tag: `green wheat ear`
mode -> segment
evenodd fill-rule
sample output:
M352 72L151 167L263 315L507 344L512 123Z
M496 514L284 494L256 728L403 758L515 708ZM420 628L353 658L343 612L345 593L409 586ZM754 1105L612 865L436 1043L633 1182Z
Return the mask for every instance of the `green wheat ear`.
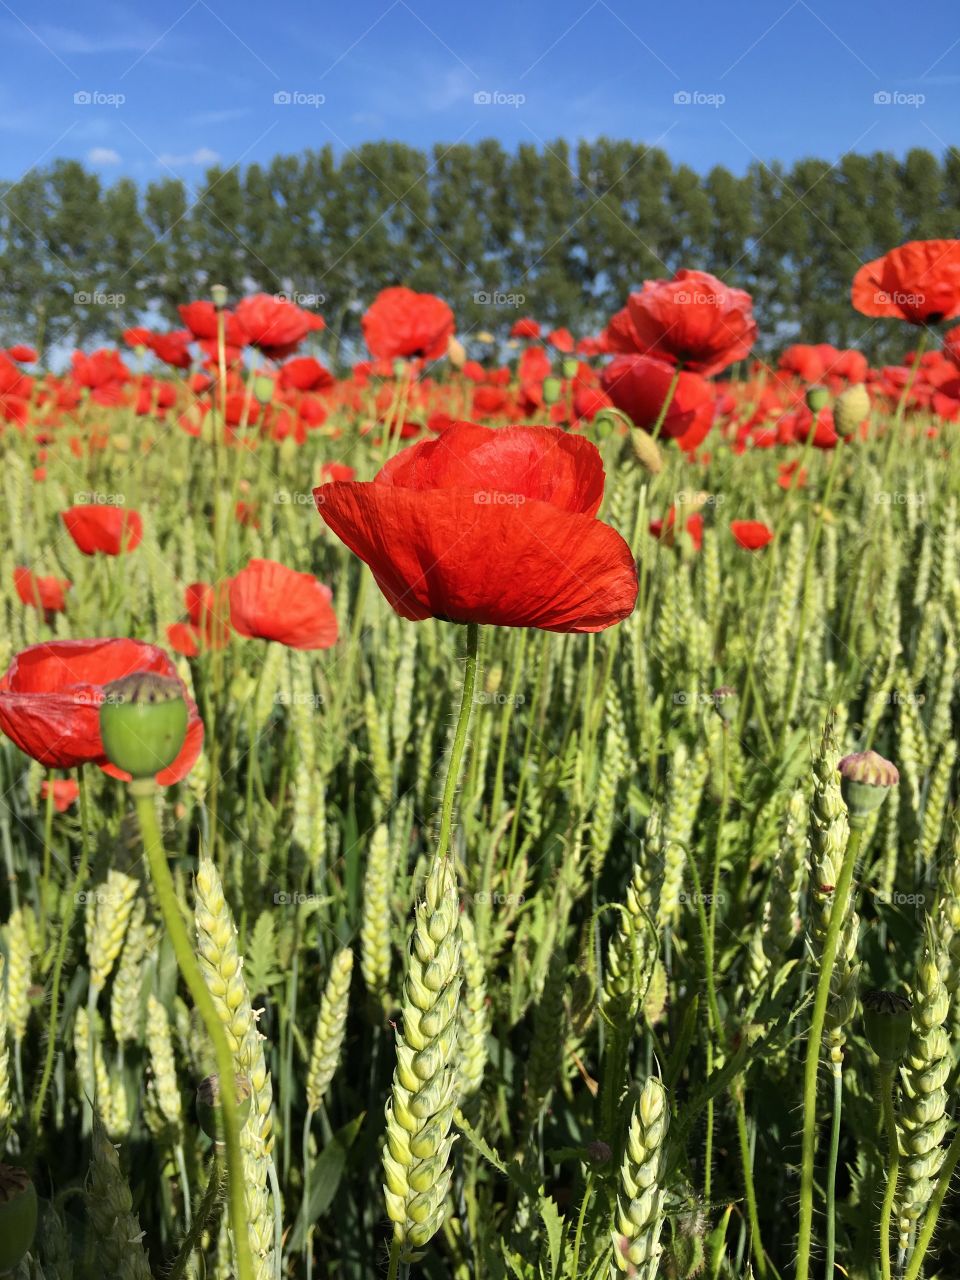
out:
M386 1107L386 1143L383 1154L385 1200L403 1262L415 1260L442 1224L445 1199L450 1181L449 1155L456 1136L449 1133L458 1097L458 1008L461 983L461 949L458 894L449 858L435 858L426 882L424 900L418 903L402 1004L402 1028L397 1031L397 1060L390 1098Z
M665 1146L669 1117L669 1109L665 1088L658 1079L651 1077L645 1083L632 1115L620 1176L621 1186L613 1233L613 1257L608 1274L612 1280L623 1273L641 1280L656 1280L663 1248L660 1237L663 1225Z

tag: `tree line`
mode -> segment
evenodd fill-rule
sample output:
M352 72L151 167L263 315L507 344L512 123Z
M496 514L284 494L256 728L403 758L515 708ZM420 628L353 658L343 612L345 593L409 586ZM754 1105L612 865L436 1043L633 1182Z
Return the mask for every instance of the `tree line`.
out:
M583 333L594 332L645 278L669 275L682 266L706 269L752 293L766 351L796 340L861 346L873 359L892 358L904 351L903 327L861 317L849 307L849 285L857 266L905 240L960 235L960 150L845 156L834 164L807 158L788 166L754 163L741 177L718 165L703 175L638 142L602 139L571 146L564 142L507 150L494 140L422 150L392 142L369 143L339 156L330 146L241 168L212 167L193 192L173 176L140 186L126 177L108 185L78 162L63 159L0 188L0 337L44 344L117 341L121 329L152 313L175 325L177 303L208 295L211 282L225 283L234 298L255 290L285 294L325 315L332 341L357 342L361 311L382 287L397 283L440 294L454 306L461 334L485 329L501 335L521 313Z

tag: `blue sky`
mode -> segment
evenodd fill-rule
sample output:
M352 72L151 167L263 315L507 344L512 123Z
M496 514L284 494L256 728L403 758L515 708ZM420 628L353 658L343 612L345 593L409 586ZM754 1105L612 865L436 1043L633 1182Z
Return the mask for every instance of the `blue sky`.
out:
M960 6L940 0L921 6L859 0L755 0L677 5L605 0L560 0L550 5L513 0L478 3L402 0L327 1L169 0L165 4L0 0L5 73L0 81L0 127L6 180L58 157L82 158L109 180L125 173L143 182L175 174L194 184L210 163L240 164L330 143L341 151L381 137L423 146L496 136L508 145L611 135L641 140L702 171L719 162L740 173L756 158L766 161L812 155L834 160L847 151L933 149L960 143Z

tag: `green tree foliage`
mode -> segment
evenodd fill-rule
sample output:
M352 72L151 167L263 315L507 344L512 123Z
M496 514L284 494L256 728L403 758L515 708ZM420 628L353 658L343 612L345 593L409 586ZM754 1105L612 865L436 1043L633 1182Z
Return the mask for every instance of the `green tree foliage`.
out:
M875 360L900 356L904 337L898 326L857 316L849 307L849 283L859 264L908 239L955 236L960 226L960 151L845 156L834 164L807 157L788 167L756 162L740 177L717 165L703 176L660 151L629 141L602 138L571 147L562 140L505 151L497 140L437 145L428 153L403 144L377 141L339 155L330 146L242 168L211 168L195 190L170 177L141 188L125 178L108 187L76 161L59 161L0 188L0 339L64 344L116 339L121 329L151 314L177 325L176 306L221 281L235 297L254 290L308 297L328 321L331 342L358 338L362 308L385 285L400 283L439 293L455 306L461 335L480 329L503 332L521 312L586 333L597 330L645 278L663 277L685 266L707 269L754 294L763 348L770 352L795 339L859 345Z

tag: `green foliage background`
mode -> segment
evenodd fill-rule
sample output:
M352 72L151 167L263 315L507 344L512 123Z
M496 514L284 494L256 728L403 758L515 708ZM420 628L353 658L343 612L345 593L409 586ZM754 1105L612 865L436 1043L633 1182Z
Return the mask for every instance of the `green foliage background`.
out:
M194 192L173 176L140 187L128 177L107 186L75 160L62 160L0 187L0 335L6 340L76 343L115 338L120 326L141 320L150 302L176 323L176 305L222 281L235 297L254 290L318 295L333 337L356 338L363 308L379 289L396 282L439 293L454 305L461 331L504 330L520 310L476 301L476 294L523 294L522 311L587 332L597 329L640 281L687 267L706 268L753 293L766 350L800 339L861 346L873 360L900 355L903 333L855 314L849 306L849 282L861 263L908 239L957 236L960 226L960 151L911 150L902 161L888 153L802 160L789 167L756 163L741 177L717 165L703 176L639 142L603 138L571 146L565 142L506 150L496 141L436 146L429 152L383 140L339 156L329 147L242 168L211 168ZM77 305L76 292L124 295L120 306Z

